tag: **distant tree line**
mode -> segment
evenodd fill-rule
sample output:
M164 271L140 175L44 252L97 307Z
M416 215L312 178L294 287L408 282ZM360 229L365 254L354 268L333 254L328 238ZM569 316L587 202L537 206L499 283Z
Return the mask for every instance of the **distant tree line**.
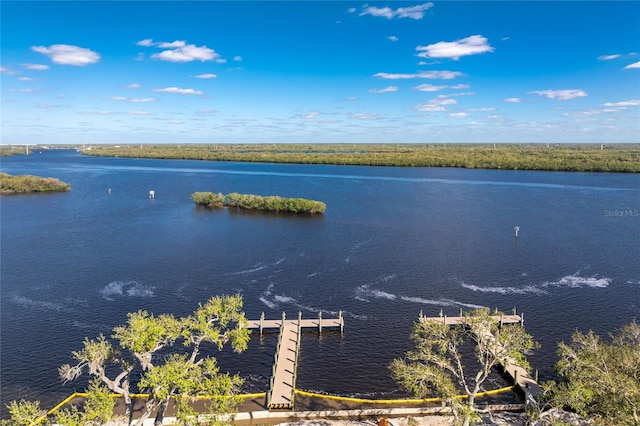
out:
M106 145L94 146L84 154L99 156L169 159L193 159L213 161L254 162L312 164L420 167L452 167L481 169L618 172L640 173L640 144L424 144L408 144L176 144L120 146Z
M70 190L70 185L54 178L44 178L35 176L27 175L14 176L6 173L0 173L0 194L11 194L37 192L65 192Z
M263 196L248 194L231 193L226 195L221 193L205 192L196 192L191 195L191 198L196 204L211 207L225 207L276 212L303 213L313 214L322 213L326 210L326 204L322 202L300 198L287 198L279 196Z

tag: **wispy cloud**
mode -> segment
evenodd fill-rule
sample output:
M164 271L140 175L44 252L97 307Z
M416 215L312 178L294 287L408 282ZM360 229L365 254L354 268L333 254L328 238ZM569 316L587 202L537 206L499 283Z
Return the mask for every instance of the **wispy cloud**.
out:
M386 39L391 41L395 42L399 40L397 36L393 35L391 36L386 37Z
M629 69L640 68L640 61L633 63L624 67L624 69Z
M156 98L151 97L147 98L131 98L120 96L113 96L109 98L109 100L114 101L123 101L135 103L142 103L155 102Z
M27 69L32 70L48 70L50 67L48 65L42 64L22 63L21 66Z
M388 19L399 18L409 18L417 20L424 18L424 12L434 6L431 2L418 5L393 9L387 6L381 8L379 7L365 5L359 15L362 16L369 15L377 17L383 17ZM351 7L350 12L355 12L355 9Z
M636 106L640 106L640 100L628 100L630 101L612 102L608 102L600 105L603 105L601 106L614 107L621 107Z
M504 99L505 102L512 103L521 103L522 101L521 99L516 97L511 97L513 98L508 98Z
M64 44L55 44L48 47L42 46L32 46L31 50L49 56L52 61L57 64L63 65L84 66L90 64L97 63L100 59L100 55L96 52L89 49L77 46Z
M350 115L349 113L349 118L360 120L377 120L382 118L382 115L377 113L351 113Z
M154 113L145 111L135 110L137 111L128 111L127 114L132 115L154 115Z
M422 103L418 104L414 107L417 111L426 112L435 112L446 111L446 108L444 106L450 105L454 105L458 103L455 99L447 98L449 97L441 95L436 98L430 100L426 103Z
M423 58L450 58L456 60L463 56L480 54L494 51L494 48L488 44L488 39L480 35L474 35L452 42L440 42L425 46L417 45L416 50L420 52L416 55Z
M204 73L206 74L201 74L193 76L196 78L205 79L212 79L217 78L217 75L212 73Z
M0 66L0 73L7 75L12 75L19 74L19 72L12 70L3 66Z
M152 90L155 92L174 93L179 94L198 95L202 95L205 93L204 92L190 88L186 89L185 88L171 87L168 87L164 88L157 88Z
M316 111L312 111L312 112L302 114L298 115L302 118L309 119L314 119L320 115L320 112Z
M612 54L610 55L602 55L597 58L599 60L611 60L616 59L622 56L623 55L617 54Z
M457 112L459 113L455 113L449 114L450 117L457 118L464 118L469 116L469 114L465 112Z
M400 89L396 86L389 86L384 88L378 89L371 89L370 88L369 93L376 94L388 93L392 92L396 92Z
M434 92L442 90L448 88L449 86L444 85L440 86L436 86L431 84L422 84L415 87L414 86L414 90L425 92Z
M549 98L547 99L568 100L581 97L586 97L587 93L581 89L569 89L565 90L547 90L531 91L526 93L535 94Z
M462 72L454 71L443 70L441 71L426 71L415 73L388 73L382 72L374 74L374 78L375 77L383 79L389 79L393 80L400 79L412 79L416 78L439 79L452 79L462 75Z
M169 49L158 53L152 54L150 58L173 62L189 62L198 60L202 62L208 61L225 62L216 51L205 46L197 46L194 44L188 44L183 40L178 40L171 42L154 42L153 39L143 39L135 44L143 47L157 47L163 49Z
M240 56L234 56L233 61L238 62L242 62L243 60L244 59Z
M125 88L131 89L135 89L143 87L138 83L132 83L125 86Z

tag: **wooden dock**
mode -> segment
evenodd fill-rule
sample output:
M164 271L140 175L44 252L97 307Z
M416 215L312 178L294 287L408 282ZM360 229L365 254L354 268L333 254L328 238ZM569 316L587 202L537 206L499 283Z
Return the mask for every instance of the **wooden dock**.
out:
M275 359L272 371L269 390L267 394L267 409L294 409L295 386L297 374L298 358L302 329L316 328L320 334L326 328L344 330L344 322L341 311L337 319L323 319L321 312L317 319L303 319L299 311L297 319L287 319L284 311L280 320L265 320L264 312L259 320L249 320L248 329L259 330L261 336L264 330L279 329L279 336L275 354Z
M502 366L504 371L523 392L528 402L535 404L535 397L542 393L542 389L535 379L522 367L518 365L514 359L509 358L506 364ZM524 317L523 313L517 314L514 307L513 315L495 315L491 317L494 321L498 322L501 326L505 324L524 324ZM460 316L454 317L450 317L441 314L441 316L435 317L425 317L421 315L421 320L441 322L450 325L459 325L464 323L464 317ZM495 338L488 329L484 337Z

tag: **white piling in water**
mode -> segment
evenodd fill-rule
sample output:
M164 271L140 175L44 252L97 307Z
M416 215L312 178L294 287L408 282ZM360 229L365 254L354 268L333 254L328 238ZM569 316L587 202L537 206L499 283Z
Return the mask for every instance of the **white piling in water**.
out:
M514 227L515 236L517 239L519 232L520 228L517 226Z
M154 190L150 190L149 193L149 198L151 199L155 198L155 192Z

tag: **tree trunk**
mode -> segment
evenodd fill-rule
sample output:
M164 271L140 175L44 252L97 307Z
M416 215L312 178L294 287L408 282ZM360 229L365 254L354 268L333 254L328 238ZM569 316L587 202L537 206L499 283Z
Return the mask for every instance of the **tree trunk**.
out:
M154 426L161 426L163 421L164 415L168 406L169 398L168 396L166 399L161 402L158 408L158 409L154 423Z
M135 426L143 426L144 422L150 415L153 410L154 409L158 406L158 402L155 398L150 397L145 405L145 411L141 417L139 418L135 424Z

